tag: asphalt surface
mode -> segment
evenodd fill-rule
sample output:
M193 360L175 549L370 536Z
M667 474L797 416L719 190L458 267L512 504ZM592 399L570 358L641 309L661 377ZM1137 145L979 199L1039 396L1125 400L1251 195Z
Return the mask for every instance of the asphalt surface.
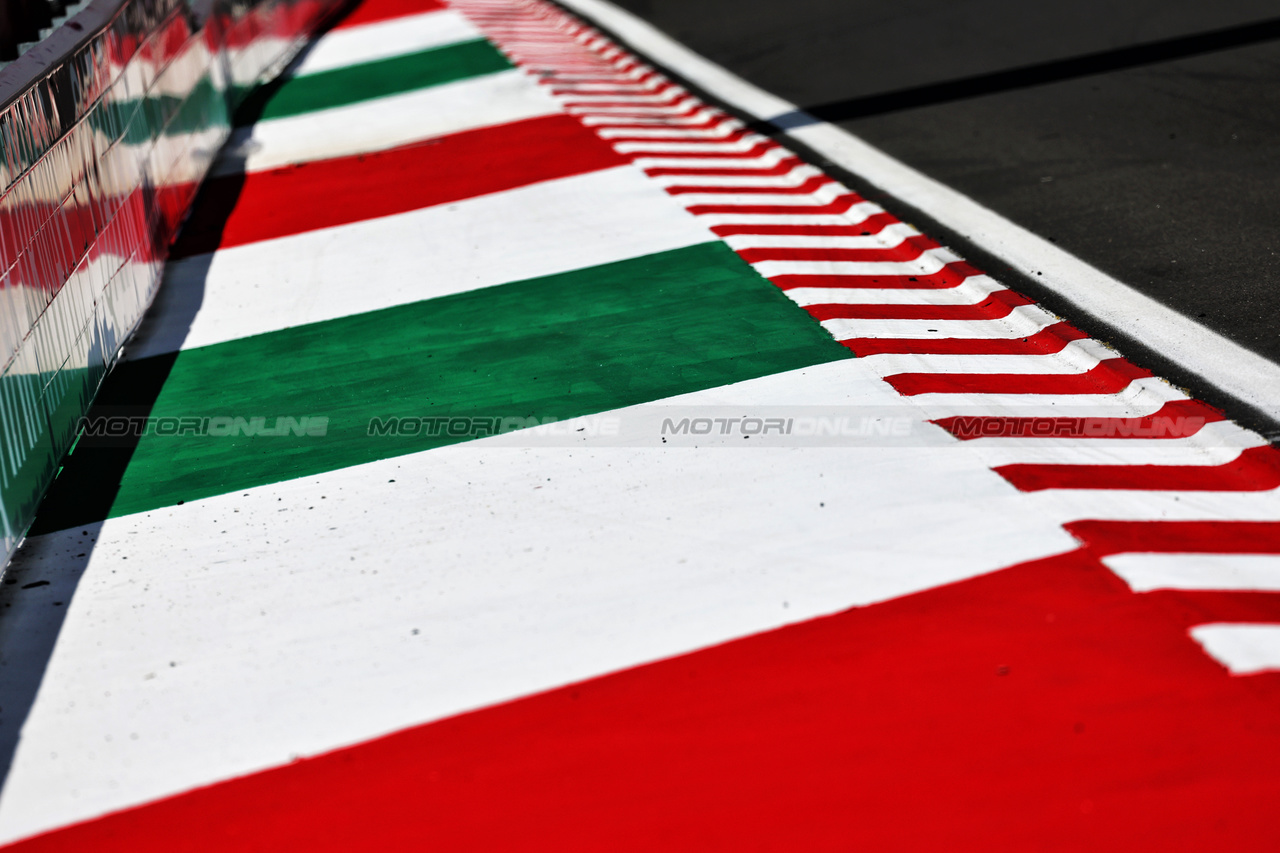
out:
M688 46L757 85L819 114L911 165L1061 246L1120 280L1275 362L1280 362L1280 48L1277 4L1260 0L1201 2L1065 2L1033 4L996 0L960 4L915 0L887 4L855 0L614 0Z

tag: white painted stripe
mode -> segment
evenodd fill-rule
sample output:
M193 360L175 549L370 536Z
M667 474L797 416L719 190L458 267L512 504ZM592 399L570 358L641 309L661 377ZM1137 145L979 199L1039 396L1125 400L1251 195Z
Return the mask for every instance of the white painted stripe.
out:
M1160 589L1216 590L1252 590L1280 592L1280 555L1234 554L1118 554L1105 557L1101 560L1137 593Z
M678 143L723 139L742 127L740 123L732 119L727 119L710 127L704 128L683 128L672 126L677 123L675 120L663 121L659 127L597 127L596 132L602 139L635 139L674 140ZM705 121L707 117L703 116L699 123Z
M1258 440L1248 443L1237 436L1226 435L1220 443L1212 431L1208 435L1179 439L1147 440L1137 439L1121 440L1081 439L1073 443L1068 440L1048 441L1042 446L1035 446L1030 440L1019 446L981 445L969 448L981 456L992 467L1015 464L1136 465L1165 465L1195 467L1224 465L1236 460L1245 448L1259 446Z
M894 248L908 238L920 236L920 232L907 223L892 223L875 234L843 236L754 234L731 235L724 238L725 242L736 250L758 248L875 249Z
M870 369L883 376L905 373L1063 375L1079 374L1095 367L1101 360L1115 358L1117 354L1100 342L1086 339L1070 342L1059 353L1044 355L904 354L883 354L864 356Z
M673 84L656 76L643 82L629 82L621 80L617 82L575 82L558 75L556 80L550 85L557 90L596 94L619 94L653 92L665 89Z
M632 162L641 168L650 169L663 168L704 169L759 169L772 167L784 159L795 155L776 145L757 157L701 157L697 158L683 157L635 157ZM668 180L679 176L654 177L655 180Z
M792 193L689 193L679 195L680 202L686 206L705 205L721 207L752 207L764 205L778 207L796 207L798 213L803 213L805 207L820 207L851 194L849 190L836 182L832 181L809 193L798 194Z
M960 193L902 163L842 129L800 113L798 107L751 84L683 46L639 18L605 0L564 0L565 7L617 34L630 45L726 103L755 118L792 124L787 134L833 162L922 211L1047 287L1088 315L1130 335L1181 366L1273 418L1280 419L1280 366L1254 353L1152 299Z
M579 118L584 125L597 128L601 135L607 137L614 129L625 135L638 128L671 128L686 132L704 133L713 129L705 126L712 119L724 115L708 107L690 113L690 103L664 108L627 108L578 111ZM724 128L726 122L722 122L714 127ZM734 120L729 120L730 126Z
M316 41L291 73L295 77L381 60L462 42L483 39L482 34L462 15L448 10L405 16L358 26L332 30Z
M677 155L688 154L721 153L725 154L744 153L753 149L764 139L747 136L737 140L727 142L670 141L631 141L614 143L615 150L623 154L642 153Z
M932 419L959 415L974 416L1102 416L1129 417L1131 412L1148 412L1157 410L1164 401L1187 399L1184 394L1159 377L1143 377L1133 381L1124 389L1113 394L1056 395L1052 394L924 394L911 397L912 402L927 412Z
M626 124L655 124L663 126L671 124L697 106L698 102L688 97L681 102L660 106L638 104L630 105L596 105L565 102L566 111L579 117L586 126L614 126Z
M610 81L608 85L645 84L650 88L655 88L668 82L643 65L625 70L614 68L594 68L577 74L566 70L558 71L554 83L557 87L579 83L589 84L604 80Z
M729 213L699 214L699 219L710 228L719 225L755 226L786 225L796 226L829 225L848 226L860 223L868 217L884 212L882 208L870 202L860 202L853 205L844 214L818 214L806 213L801 209L797 209L795 213Z
M664 123L670 121L681 114L697 108L701 102L687 95L676 101L676 94L659 97L649 96L642 98L627 99L635 103L620 105L606 104L566 105L568 111L583 118L584 124L591 123L597 124L607 122L610 116L621 118L632 117L657 117Z
M863 337L886 338L920 338L924 339L975 338L1006 339L1027 337L1058 321L1056 317L1036 305L1024 305L1013 308L1007 317L996 320L922 320L838 319L825 320L821 323L839 340Z
M1190 634L1205 650L1209 655L1222 664L1235 675L1247 675L1262 672L1280 670L1280 625L1256 624L1230 624L1216 623L1196 626L1190 629Z
M722 176L716 175L675 175L654 177L655 182L671 188L689 187L760 188L791 188L799 186L814 177L822 177L823 173L814 167L806 165L799 165L782 175L771 176L743 175Z
M125 353L131 359L208 344L503 283L602 264L713 240L714 236L634 167L627 165L414 211L235 247L169 264L157 302Z
M349 744L401 728L862 604L885 600L1074 548L1073 540L970 454L959 453L942 430L921 425L923 447L747 448L737 445L710 451L662 446L653 406L619 412L620 436L551 448L516 433L107 521L85 561L63 556L84 551L79 529L30 541L23 570L52 582L4 614L13 629L0 636L0 687L19 670L53 593L69 606L0 803L0 839L8 839ZM851 359L667 400L667 406L794 405L902 407L902 399ZM71 597L70 580L87 561L79 587Z
M560 96L571 112L611 111L612 108L604 105L623 103L645 106L669 105L679 100L692 106L698 102L691 99L683 89L671 84L663 90L661 94L633 94L617 92L606 92L593 94L567 95ZM626 106L618 109L628 109Z
M960 259L950 250L944 247L923 251L917 260L896 262L806 261L761 261L752 265L767 278L783 275L851 275L857 276L896 275L914 276L936 274L947 265ZM927 303L928 294L940 292L933 290L913 291L918 294L922 303ZM680 197L683 202L687 197Z
M215 174L269 169L300 162L382 150L447 134L558 113L561 109L552 97L520 71L514 69L331 109L262 122L234 132L215 170Z
M959 306L979 304L993 293L1008 290L988 276L971 276L954 287L923 291L906 289L794 287L785 291L788 297L801 306L835 304L860 305Z
M1174 521L1192 521L1229 519L1244 521L1280 521L1280 490L1256 492L1161 491L1117 490L1046 490L1025 494L1026 499L1040 508L1042 512L1064 523L1084 518L1104 520L1129 521L1163 520Z

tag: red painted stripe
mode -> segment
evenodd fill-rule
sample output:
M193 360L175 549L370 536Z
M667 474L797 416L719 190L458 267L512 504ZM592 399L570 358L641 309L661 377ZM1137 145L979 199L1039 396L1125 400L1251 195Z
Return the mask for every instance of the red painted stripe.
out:
M1008 316L1015 307L1034 303L1030 299L1010 290L996 290L980 303L968 305L852 304L837 303L812 305L804 307L814 318L820 321L835 319L891 319L914 320L955 320L970 321L996 319Z
M607 105L597 103L589 103L575 111L576 116L608 119L612 120L623 119L673 120L688 117L707 109L706 105L696 102L678 112L665 112L661 113L641 112L629 113L611 112L593 115L591 109ZM617 103L611 106L622 106L640 109L666 109L666 105L656 104ZM628 123L621 123L617 125L597 125L597 127L650 127L661 128L662 124L636 125ZM695 127L703 126L705 122L700 125L672 125L673 128Z
M1017 464L1000 466L993 469L1021 491L1037 491L1047 489L1122 489L1196 491L1264 491L1280 487L1280 452L1269 446L1246 449L1232 462L1215 466L1179 465L1086 465L1064 464Z
M681 167L659 167L643 169L647 174L653 177L686 175L697 176L768 177L784 176L798 166L805 165L798 158L788 157L780 161L774 167L749 169Z
M627 116L639 118L656 118L675 115L674 113L666 114L646 112L628 113L608 112L604 113L594 112L606 108L633 108L639 110L667 109L689 97L686 93L676 92L660 100L654 99L660 92L638 96L647 99L643 101L630 100L610 101L564 101L562 105L581 117L618 117ZM697 104L691 110L702 109L703 105ZM681 115L690 114L686 112Z
M213 179L204 192L228 198L235 206L225 220L227 204L203 203L185 227L173 255L181 256L409 211L547 180L621 165L627 161L570 116L556 115L460 133L397 149L302 164L268 171ZM203 219L199 211L213 211Z
M562 103L564 107L580 117L603 117L629 115L646 118L660 118L663 114L641 112L630 114L611 112L597 112L602 109L631 108L643 110L667 109L687 98L687 94L680 92L674 92L660 99L656 98L662 91L652 93L636 94L635 98L642 98L646 100L584 101L567 100ZM609 94L615 97L622 97L615 93L596 93L600 94ZM694 109L701 109L700 105Z
M1153 415L1126 418L1106 417L1002 417L956 416L932 421L962 440L990 437L1037 437L1125 439L1172 439L1188 437L1200 431L1205 424L1225 420L1221 412L1201 402L1189 399L1167 402Z
M608 85L617 85L621 88L613 90L598 89L602 81L594 84L585 81L581 84L549 85L547 90L553 95L568 98L580 96L647 97L661 95L672 88L671 84L665 84L652 89L647 89L640 87L623 86L631 81L610 80ZM583 108L590 106L591 101L566 101L566 106L573 106Z
M649 851L671 849L710 851L777 850L1016 851L1276 850L1280 844L1274 804L1280 785L1280 675L1229 678L1185 633L1192 612L1167 595L1135 594L1086 551L1077 551L884 603L862 607L482 710L190 792L15 844L12 853L200 853L476 850Z
M711 230L719 236L749 235L770 236L794 235L803 236L867 236L880 232L884 227L900 222L895 217L886 213L874 214L855 224L843 225L728 224L711 226Z
M1142 595L1166 600L1170 609L1175 608L1185 615L1187 628L1206 623L1221 622L1252 623L1280 623L1280 593L1272 592L1232 590L1193 590L1159 589L1143 592Z
M909 373L892 375L885 378L898 392L908 396L929 393L1044 394L1051 395L1110 394L1123 390L1135 379L1153 376L1150 372L1136 366L1122 358L1104 360L1086 373L1062 375L1034 374L955 374Z
M439 0L364 0L351 11L335 29L346 29L406 16L447 9L449 5Z
M1065 524L1064 528L1099 556L1122 553L1199 553L1280 554L1280 521L1133 521L1081 520Z
M761 186L757 187L745 186L732 187L697 185L676 185L665 188L669 194L676 195L697 193L712 195L716 194L733 195L763 194L776 195L805 195L816 191L827 185L837 183L823 174L811 177L795 187Z
M595 130L613 130L632 131L641 129L654 130L666 130L678 135L670 137L660 137L641 135L634 138L644 140L674 138L683 141L705 141L703 137L693 138L679 134L688 131L701 131L714 129L727 125L732 126L738 123L736 119L716 111L700 122L665 126L660 124L646 125L621 124L613 125L604 124L595 126ZM632 137L610 137L614 141L632 141ZM738 126L734 132L740 133L750 132ZM693 107L690 111L698 111L706 107ZM717 137L718 142L724 139Z
M802 215L806 216L845 213L853 206L861 201L860 197L853 193L847 193L826 204L800 205L756 205L708 204L692 205L687 208L694 215L715 214L755 214L778 215Z
M906 238L899 245L889 248L785 248L765 247L741 249L737 253L750 264L765 261L820 261L843 262L904 262L916 260L927 250L939 248L939 244L924 235Z
M727 158L740 159L751 159L759 157L775 149L776 145L768 141L760 141L751 148L741 152L692 151L635 152L629 155L632 159L723 159ZM707 140L713 142L722 142L726 140ZM687 142L692 140L683 140Z
M670 133L647 135L639 134L631 136L610 136L607 141L612 144L631 143L661 144L669 146L673 144L679 145L726 144L740 141L753 132L742 129L722 131L718 128L689 126L664 128L657 126L646 128L630 126L614 128L595 127L594 130L631 130L646 129L670 131ZM678 156L683 157L683 153L666 151L655 153L641 151L631 153L631 157L661 156L666 157ZM696 137L692 137L679 132L686 130L715 130L715 133Z
M1063 321L1047 327L1027 338L1015 339L976 339L953 338L928 339L858 338L844 340L840 342L860 356L903 353L934 354L1003 355L1028 355L1051 354L1059 352L1071 341L1087 339L1087 335Z
M650 72L634 78L623 74L607 74L603 76L597 76L575 77L561 73L560 78L555 81L559 84L566 84L568 88L561 86L552 89L552 94L573 93L577 90L573 87L588 85L606 85L610 84L624 86L641 86L654 77L654 73Z

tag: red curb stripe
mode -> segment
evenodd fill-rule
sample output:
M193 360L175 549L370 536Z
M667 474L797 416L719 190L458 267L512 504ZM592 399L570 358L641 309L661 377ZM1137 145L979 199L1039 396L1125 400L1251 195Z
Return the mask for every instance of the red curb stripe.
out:
M768 261L820 261L843 262L905 262L918 259L926 250L940 248L939 244L927 237L921 235L906 238L896 246L884 248L813 248L769 247L738 249L737 254L749 263Z
M639 126L614 127L596 126L592 130L618 130L659 129L671 131L668 135L652 134L654 135L612 136L605 140L611 144L636 143L674 145L726 144L740 141L753 132L741 128L719 134L719 130L725 122L718 122L717 124L703 127L693 126L663 128L657 125L646 128ZM717 135L691 136L679 131L708 131L715 130ZM629 156L633 158L647 156L656 156L641 152L633 152ZM684 155L664 152L660 156L682 156Z
M891 304L822 304L806 306L805 310L819 321L835 319L889 319L912 320L968 321L998 319L1008 316L1016 306L1035 304L1032 300L1013 291L1005 289L994 292L981 302L973 305L913 305Z
M364 0L345 18L333 29L338 30L347 29L407 16L448 9L448 5L440 0Z
M664 167L644 168L645 173L652 177L687 175L709 177L774 177L788 174L794 169L805 164L797 158L788 156L772 167L735 169L731 168Z
M1021 491L1036 491L1048 489L1069 489L1213 491L1263 491L1280 487L1280 452L1269 446L1246 449L1235 461L1216 466L1029 464L1018 464L999 466L993 469Z
M555 81L566 85L551 89L553 94L573 93L577 91L574 87L589 85L643 86L647 81L652 79L655 75L651 72L637 77L631 77L624 74L612 74L605 76L585 77L562 79Z
M1061 375L1033 374L959 374L905 373L888 376L884 379L903 395L908 396L930 393L1073 395L1114 394L1126 388L1135 379L1154 375L1120 357L1103 361L1085 373Z
M861 201L861 197L849 192L828 203L807 205L721 205L709 204L687 206L688 210L695 215L716 214L755 214L778 215L801 215L806 216L830 214L842 214Z
M680 185L667 187L667 192L672 195L691 194L709 194L739 195L756 194L783 195L802 195L812 193L827 185L837 183L823 174L806 179L802 184L793 187L765 186L737 186L733 187L694 185Z
M1040 850L1048 832L1058 849L1103 851L1185 849L1273 850L1277 833L1271 811L1280 747L1273 711L1280 680L1268 675L1232 680L1185 635L1186 599L1132 594L1087 551L1079 550L878 604L864 606L462 715L169 797L17 843L13 851L122 853L242 851L575 850L646 851L671 848L700 849Z
M632 160L649 159L753 159L761 156L777 148L775 144L766 140L757 143L750 149L740 152L673 151L651 152L635 152L628 155ZM723 142L726 140L707 140L714 142ZM688 143L692 140L681 140ZM609 140L613 142L618 140Z
M568 115L554 115L460 133L386 151L324 160L244 175L229 175L209 180L204 192L227 197L226 204L202 204L186 226L172 256L177 257L410 211L548 180L622 165L628 162ZM235 204L230 216L222 220L229 204ZM212 211L203 220L199 211Z
M639 110L665 110L673 107L689 97L681 93L675 93L664 100L659 100L648 94L636 96L646 100L596 101L564 101L562 106L579 117L606 118L612 117L659 118L675 117L676 113L650 112L624 113L618 112L598 112L606 108L629 108ZM705 109L700 104L680 115L688 115L693 110Z
M843 344L860 356L883 354L955 354L978 355L1043 355L1058 353L1071 341L1088 339L1087 335L1064 321L1052 325L1026 338L1000 339L972 338L909 339L899 338L856 338L844 340Z
M1183 625L1188 629L1197 625L1226 622L1245 623L1280 623L1280 593L1267 591L1213 590L1162 588L1142 592L1143 597L1168 601L1171 610L1183 616Z
M664 126L657 122L685 118L706 110L705 105L696 103L680 112L647 112L623 113L619 112L593 113L591 109L605 106L597 103L589 103L574 110L573 114L579 118L598 118L612 121L624 119L640 119L651 120L653 124L636 124L620 121L616 124L595 125L595 127L617 129L648 127L660 128ZM665 110L669 105L657 104L624 104L615 104L635 109ZM706 126L704 122L696 125L673 124L671 127L696 129Z
M884 212L870 215L860 222L843 225L836 225L734 224L715 225L710 228L716 234L723 237L739 235L771 236L867 236L878 233L889 225L897 224L899 220Z
M720 112L715 112L701 121L689 124L675 123L664 125L656 122L651 125L640 125L624 123L614 125L606 124L592 125L595 131L614 130L623 131L648 130L665 130L677 135L673 137L685 141L699 141L701 137L690 137L679 134L689 131L704 131L719 128L726 125L741 124L735 119ZM610 137L610 141L631 141L631 137ZM739 126L735 128L735 132L740 133L751 132ZM692 107L691 112L705 111L706 107ZM641 135L637 139L665 138ZM663 118L659 116L645 116L652 119ZM586 116L579 115L574 118L585 118Z
M1199 432L1205 424L1225 420L1221 412L1201 402L1189 399L1167 402L1155 414L1133 417L1059 417L955 416L932 421L962 441L990 437L1047 437L1081 439L1097 438L1108 439L1173 439L1189 437Z
M1081 520L1065 523L1063 527L1096 554L1102 556L1123 553L1187 553L1280 554L1280 521L1133 521Z

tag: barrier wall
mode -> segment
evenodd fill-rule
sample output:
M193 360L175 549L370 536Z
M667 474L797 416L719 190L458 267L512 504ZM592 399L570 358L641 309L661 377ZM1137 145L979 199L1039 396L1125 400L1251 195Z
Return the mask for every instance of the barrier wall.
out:
M37 505L77 435L77 423L158 289L165 252L216 152L229 134L231 114L244 93L282 68L341 0L216 0L194 8L179 0L98 0L39 45L0 72L0 398L0 530L5 561L31 522Z

